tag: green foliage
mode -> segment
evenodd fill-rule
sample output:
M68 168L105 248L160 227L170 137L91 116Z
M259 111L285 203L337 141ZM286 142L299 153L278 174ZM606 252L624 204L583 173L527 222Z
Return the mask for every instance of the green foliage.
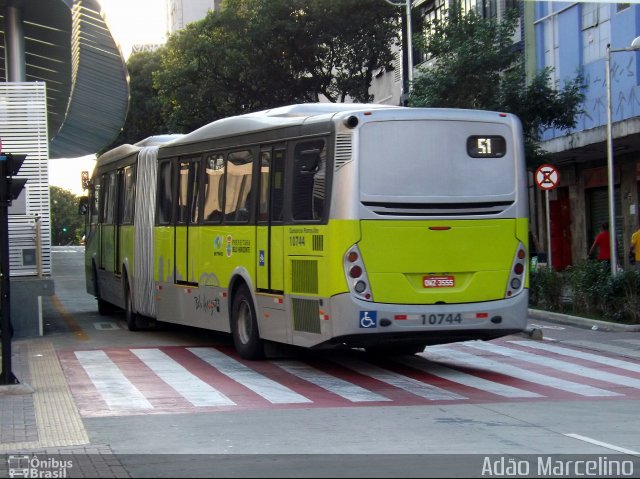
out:
M218 118L300 102L317 101L322 94L330 101L342 101L348 97L356 101L370 101L368 91L374 70L390 64L393 58L391 49L398 36L396 21L397 9L380 0L226 0L223 10L210 12L205 19L191 24L171 37L161 53L161 65L153 74L153 84L163 108L169 129L176 132L190 131Z
M612 277L608 263L591 260L586 260L568 268L562 273L555 272L548 268L542 268L530 275L530 304L541 309L563 312L612 321L630 323L640 323L640 271L624 271ZM562 291L569 291L569 303L565 305L562 301Z
M606 305L609 288L610 268L608 264L604 262L591 260L585 260L567 268L567 280L573 292L573 304L575 309L592 314L596 313L601 310Z
M68 190L54 186L50 186L51 234L53 245L76 245L80 244L80 240L84 233L84 217L79 214L79 197L75 195Z
M427 25L425 37L416 40L423 50L436 60L431 66L421 68L413 83L409 103L412 106L470 108L509 112L518 116L522 122L526 143L525 147L529 166L533 170L542 163L548 161L548 154L538 146L541 131L548 128L568 129L576 126L576 117L581 111L584 84L581 74L566 82L562 90L556 90L550 86L550 70L545 68L527 82L524 67L524 53L513 46L513 38L518 22L517 10L507 11L503 19L483 18L472 11L463 15L454 2L446 18L437 20Z
M550 310L561 311L561 298L564 284L562 277L559 273L548 267L542 267L531 273L530 280L530 302L545 310Z

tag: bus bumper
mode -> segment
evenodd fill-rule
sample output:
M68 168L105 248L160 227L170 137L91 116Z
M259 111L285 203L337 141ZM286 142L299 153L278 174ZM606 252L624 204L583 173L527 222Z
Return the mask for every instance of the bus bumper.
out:
M487 340L521 332L526 328L528 309L528 289L512 298L479 303L459 304L412 305L381 304L362 301L354 298L349 294L342 294L331 298L332 338L319 347L342 344L352 347L387 346L410 344L431 345L470 340Z

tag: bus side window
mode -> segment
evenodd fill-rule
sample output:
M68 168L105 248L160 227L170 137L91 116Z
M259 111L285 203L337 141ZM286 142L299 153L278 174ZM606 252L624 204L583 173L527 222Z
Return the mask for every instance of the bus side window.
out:
M105 187L101 200L100 210L101 214L101 223L109 225L114 224L114 216L117 205L116 203L117 199L116 195L117 185L117 172L115 171L108 174L103 175L102 180Z
M260 187L259 192L259 199L258 222L265 222L268 218L270 179L271 159L271 151L262 151L260 154L260 174L259 183Z
M252 212L251 203L251 192L253 161L253 153L249 150L233 152L228 155L225 187L225 221L230 222L241 222L245 223L249 221Z
M324 181L326 159L325 140L312 140L298 143L295 147L294 154L294 168L292 210L294 220L317 220L322 218L324 211L325 186Z
M124 184L122 212L122 224L133 224L133 220L135 193L135 165L131 165L123 168L123 180Z
M198 222L199 213L198 209L199 189L199 160L186 160L179 163L178 203L177 223L184 224L189 223L193 224Z
M204 195L203 217L205 222L212 223L219 223L222 218L222 209L224 185L223 181L224 177L224 156L221 154L214 154L207 157L205 162Z
M96 224L99 222L99 218L98 214L99 210L99 204L101 193L100 177L96 177L93 181L90 188L89 202L89 206L90 224Z
M281 222L283 219L284 193L284 176L286 152L285 150L275 150L273 156L271 176L272 176L271 221L274 222Z
M157 193L158 197L157 206L158 210L157 219L158 224L163 225L167 225L171 223L172 217L173 202L172 187L172 161L166 161L159 165L159 176Z

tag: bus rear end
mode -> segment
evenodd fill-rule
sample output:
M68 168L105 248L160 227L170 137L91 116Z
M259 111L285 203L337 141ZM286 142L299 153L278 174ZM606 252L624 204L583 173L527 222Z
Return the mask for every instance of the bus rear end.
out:
M515 116L492 112L430 109L401 109L389 111L375 111L350 117L343 122L352 129L353 143L351 178L358 196L352 210L334 204L339 217L356 216L359 240L345 246L343 267L350 293L336 295L332 302L333 316L352 319L335 323L333 332L343 343L370 348L398 347L418 350L426 345L473 339L490 339L522 331L526 326L528 299L528 217L526 175L521 125ZM341 183L340 175L350 175L345 167L343 172L336 170L335 181Z

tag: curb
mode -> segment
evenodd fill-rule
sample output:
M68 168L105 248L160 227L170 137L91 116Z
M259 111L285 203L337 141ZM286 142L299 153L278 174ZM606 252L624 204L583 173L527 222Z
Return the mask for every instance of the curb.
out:
M557 323L572 325L589 329L616 332L640 332L640 325L628 325L586 318L553 312L533 309L528 309L528 315L530 318L544 320Z

